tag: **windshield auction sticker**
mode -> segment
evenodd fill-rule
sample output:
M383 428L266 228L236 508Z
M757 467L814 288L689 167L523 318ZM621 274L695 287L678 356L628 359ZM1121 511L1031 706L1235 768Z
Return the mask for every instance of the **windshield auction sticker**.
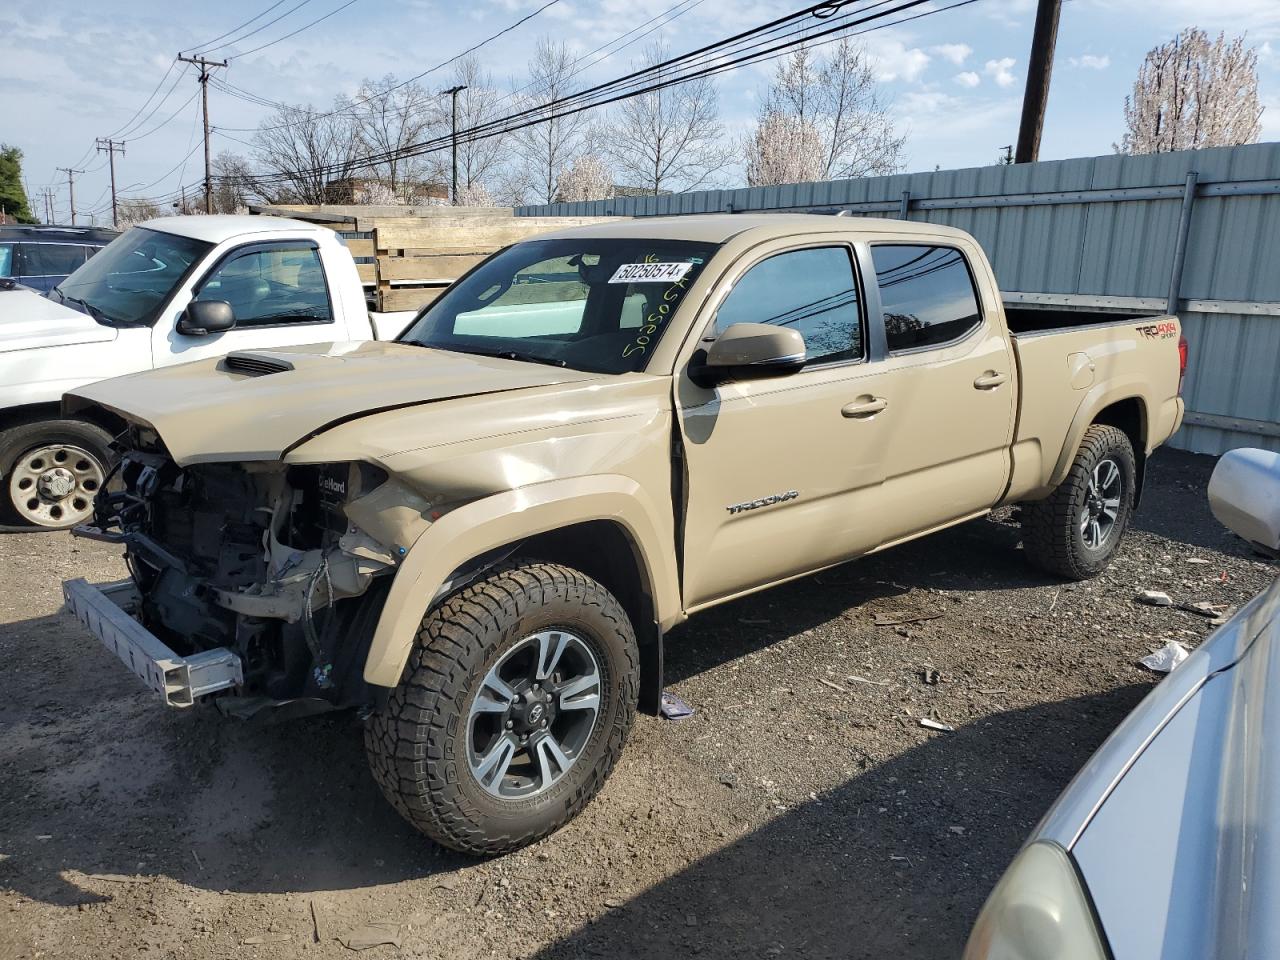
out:
M608 282L611 284L649 282L668 282L681 280L692 267L692 263L687 262L640 263L624 264L620 266Z

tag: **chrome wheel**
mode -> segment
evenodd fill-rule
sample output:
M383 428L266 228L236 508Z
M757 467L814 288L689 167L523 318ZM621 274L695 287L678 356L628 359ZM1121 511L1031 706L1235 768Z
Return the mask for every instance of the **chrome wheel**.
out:
M53 443L30 450L16 461L9 477L9 493L11 501L22 519L34 525L53 528L70 526L88 519L92 514L94 498L104 482L105 471L98 459L83 448L71 444Z
M487 793L499 799L524 799L547 791L563 778L586 748L599 716L602 681L597 657L582 638L564 629L549 629L524 638L508 651L486 674L472 702L467 721L467 758L473 778Z
M1085 493L1085 502L1078 521L1084 545L1091 549L1100 549L1113 534L1118 520L1123 492L1122 472L1118 464L1109 458L1099 462L1092 471Z

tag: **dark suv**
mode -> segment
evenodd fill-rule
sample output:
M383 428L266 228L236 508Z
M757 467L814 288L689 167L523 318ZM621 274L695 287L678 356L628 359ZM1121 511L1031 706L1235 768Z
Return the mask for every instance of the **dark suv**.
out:
M26 286L42 291L48 291L58 284L103 247L119 235L117 231L103 228L30 225L0 225L0 280L13 279Z

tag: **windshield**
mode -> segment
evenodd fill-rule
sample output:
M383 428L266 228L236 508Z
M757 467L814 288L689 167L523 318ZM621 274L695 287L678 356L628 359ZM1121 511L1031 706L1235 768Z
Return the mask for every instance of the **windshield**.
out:
M581 237L577 238L527 241L503 250L462 279L432 304L402 336L400 341L440 349L552 364L585 371L616 374L642 371L686 293L716 249L716 245L679 241Z
M211 244L158 231L135 227L102 249L55 288L55 292L68 300L80 301L99 318L118 323L150 323L170 294L196 262L211 248Z

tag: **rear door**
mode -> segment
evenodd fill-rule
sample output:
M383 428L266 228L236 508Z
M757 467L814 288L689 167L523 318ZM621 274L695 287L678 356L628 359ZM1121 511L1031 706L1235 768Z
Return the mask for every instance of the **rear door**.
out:
M775 240L755 248L730 269L711 303L715 305L710 321L702 320L701 347L706 345L733 322L773 323L798 329L806 340L807 365L790 376L732 382L707 390L691 382L685 365L677 381L677 404L682 432L686 491L683 540L685 604L690 609L843 559L879 543L880 452L890 441L890 424L873 409L872 399L889 389L876 365L868 363L867 310L851 244L830 236L811 241Z
M886 544L991 508L999 500L1009 477L1009 450L1014 429L1017 382L1013 356L989 272L976 282L974 263L985 269L982 259L955 238L924 241L871 243L868 254L874 271L887 355L879 366L886 372L884 423L893 425L883 451L884 487L879 505L887 519Z
M300 240L259 243L242 246L227 252L195 283L190 297L179 296L166 312L167 322L156 324L156 365L180 363L244 349L265 349L346 339L346 327L336 322L334 306L317 246L312 242ZM236 317L236 326L225 333L197 336L178 333L177 321L190 300L223 300L231 305Z

